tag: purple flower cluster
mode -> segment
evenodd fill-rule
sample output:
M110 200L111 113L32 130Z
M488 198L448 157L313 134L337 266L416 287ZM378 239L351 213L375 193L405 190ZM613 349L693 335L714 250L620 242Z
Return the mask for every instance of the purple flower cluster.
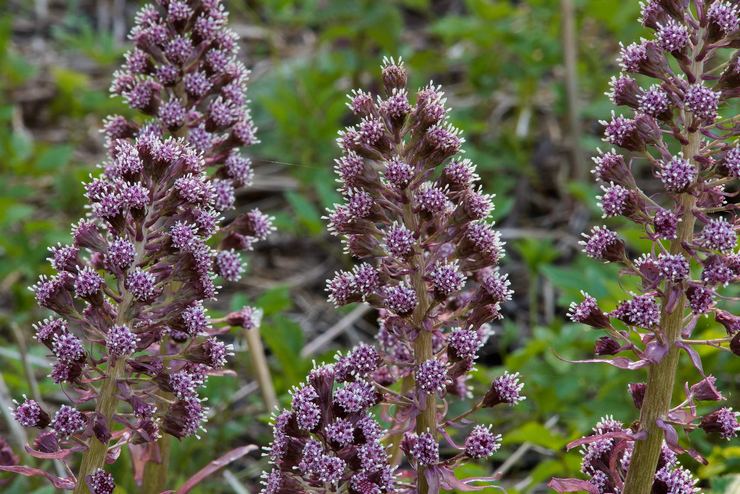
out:
M592 434L580 440L581 445L581 472L588 477L588 481L595 492L604 493L621 492L633 456L633 445L630 441L631 431L624 427L622 423L608 416L603 418L593 429ZM692 494L699 491L693 486L699 481L688 471L680 466L676 453L664 442L661 448L655 473L653 492L666 492L678 494Z
M351 493L383 493L396 491L393 469L389 463L386 449L381 440L385 433L370 413L370 409L381 401L381 395L372 382L370 376L377 368L380 362L372 347L360 346L346 356L338 355L336 364L315 367L309 374L306 383L292 390L292 407L276 415L274 419L273 441L266 451L273 466L272 470L263 474L263 494L294 492L323 491L326 486L347 486Z
M221 213L234 209L235 190L251 183L252 166L239 149L257 142L245 95L248 72L239 60L236 34L226 26L229 17L219 0L199 1L165 0L141 8L130 36L133 45L121 70L115 73L111 91L144 115L134 121L119 115L107 118L104 129L108 158L85 186L90 213L72 228L73 243L52 247L50 261L57 274L43 277L32 287L39 305L59 314L35 324L36 338L57 357L50 376L79 402L91 402L83 412L64 404L52 418L32 399L19 404L13 413L21 425L43 429L49 425L58 439L51 453L86 444L84 455L93 454L95 442L108 443L114 424L123 424L127 431L117 445L153 443L164 433L180 438L196 434L208 414L198 393L209 373L225 366L231 347L219 341L203 303L217 297L219 279L236 282L244 271L240 254L272 232L271 219L257 210L230 214L236 218L223 228ZM102 469L104 456L84 463L90 470L80 471L76 483L85 482L91 492L110 493L114 480Z
M624 150L598 153L593 172L604 190L599 203L605 217L623 216L638 226L652 243L649 253L633 255L617 232L605 226L595 226L583 241L584 253L595 260L622 264L622 274L638 281L640 293L633 293L610 312L602 311L597 300L584 292L583 302L572 304L568 314L571 320L607 331L596 341L594 362L606 362L619 368L638 369L652 365L648 383L633 383L629 389L641 415L636 434L649 436L650 440L637 441L625 431L620 432L627 444L620 453L630 452L637 459L625 472L599 467L584 469L599 492L646 491L652 487L635 484L655 473L653 492L695 492L694 481L685 477L683 470L654 463L662 437L673 451L684 450L675 440L675 428L701 428L727 439L737 435L737 414L727 407L698 416L695 401L725 399L706 380L696 347L704 340L691 338L699 316L712 317L727 330L727 337L713 340L711 344L740 355L737 318L722 308L728 299L722 292L740 279L737 245L739 222L736 208L725 200L736 192L738 184L737 117L724 111L738 95L737 53L731 54L725 69L714 74L715 67L725 59L724 49L733 47L738 34L738 8L730 2L694 2L651 0L642 3L642 24L655 31L654 37L622 47L619 61L624 73L612 80L610 98L614 104L631 110L631 114L612 114L612 120L603 122L605 141ZM673 382L679 353L684 352L702 376L702 381L693 386L682 403L672 408L672 388L664 383ZM643 192L632 173L632 162L647 162L656 180ZM605 453L617 440L613 437L588 444L589 456L610 465ZM666 409L654 409L656 403L671 403Z
M344 201L328 212L329 231L343 240L347 250L358 262L352 271L340 271L326 283L330 301L338 306L363 301L380 310L378 341L383 365L372 375L379 385L389 385L399 379L413 380L414 386L398 395L383 395L397 406L391 442L405 451L423 492L434 483L454 489L457 484L451 469L463 460L486 457L498 448L498 437L483 427L475 430L460 456L440 461L438 439L452 423L446 421L435 402L453 397L466 398L471 396L467 380L480 350L490 333L490 323L501 318L501 304L511 298L508 278L496 268L503 255L503 244L489 217L493 208L492 197L481 190L473 163L458 156L464 141L460 132L447 121L446 99L440 87L430 83L417 91L414 99L409 97L405 65L390 59L382 65L384 94L376 97L360 90L350 93L348 107L361 121L341 131L337 142L343 153L335 165ZM521 384L513 374L494 382L488 394L474 408L521 401ZM486 487L465 484L465 489Z

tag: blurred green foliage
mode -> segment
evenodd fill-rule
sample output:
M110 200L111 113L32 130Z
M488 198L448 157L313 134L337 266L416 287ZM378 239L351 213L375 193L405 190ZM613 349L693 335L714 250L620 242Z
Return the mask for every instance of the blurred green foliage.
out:
M260 69L250 87L253 111L261 132L255 160L276 164L298 180L298 189L280 192L286 208L275 212L283 235L306 235L323 244L323 209L337 201L331 160L338 154L334 141L338 129L350 122L344 95L350 88L375 82L381 56L403 56L410 68L413 88L430 79L445 85L452 107L451 121L466 132L466 153L478 165L486 191L497 193L497 220L517 215L519 226L529 226L549 212L538 206L515 204L515 191L522 185L554 198L551 208L566 200L596 217L593 183L553 182L542 161L559 150L565 111L559 1L549 0L376 1L267 0L258 2L228 2L234 22L259 30L247 44L248 64ZM105 115L125 111L120 101L107 97L107 81L125 49L109 33L100 31L78 0L70 3L46 40L60 59L50 63L27 57L23 40L13 40L13 16L0 17L0 230L0 346L15 345L9 323L25 329L40 315L25 287L48 268L45 262L47 245L68 239L68 225L84 212L81 183L103 152L90 136ZM585 259L552 240L526 238L515 242L509 252L529 281L517 296L533 315L528 325L505 322L494 339L493 360L502 360L501 366L480 365L473 382L480 393L503 368L523 374L528 398L519 409L479 413L479 421L492 423L505 437L505 447L493 460L499 464L525 442L535 446L510 472L509 492L532 492L553 476L578 475L578 452L564 452L565 443L586 433L603 414L630 422L637 415L626 391L626 383L645 379L641 371L631 373L599 365L574 365L564 361L590 355L596 332L564 321L564 308L584 290L605 301L606 309L614 308L623 292L614 269ZM617 40L635 40L644 32L637 22L638 2L617 0L578 0L579 72L584 130L582 149L592 151L599 143L595 121L607 115L611 105L602 94L614 69ZM182 481L219 453L250 440L267 444L266 427L255 428L254 415L264 424L268 419L252 395L248 415L236 415L224 406L246 381L226 376L212 379L207 392L215 426L200 440L184 440L173 449L173 469ZM233 309L252 302L265 310L261 332L270 354L276 387L283 400L312 364L299 354L306 343L305 331L285 313L295 309L290 289L278 286L249 301L240 293L229 302ZM729 492L731 479L722 475L740 471L740 449L692 433L691 440L711 461L706 468L686 463L711 485L706 492ZM738 363L723 352L708 352L704 367L714 369L728 395L737 396ZM1 356L4 379L15 396L28 390L20 362ZM539 317L542 283L550 283L557 293L557 315L552 321ZM53 491L36 480L18 479L2 492L39 494ZM240 375L248 375L248 354L239 343L233 369ZM196 492L231 492L222 480L214 477ZM719 336L719 328L701 319L696 338ZM253 484L260 466L252 463L238 478ZM687 362L676 386L696 378ZM487 474L489 465L467 465L466 474ZM123 480L127 466L123 461L116 466L116 477ZM52 395L57 389L42 379L42 393ZM116 492L137 492L130 480ZM34 104L34 91L49 93ZM636 234L628 236L634 247L642 242ZM328 348L317 360L328 360L332 352ZM43 350L33 347L32 354L43 357ZM66 62L83 59L79 67Z

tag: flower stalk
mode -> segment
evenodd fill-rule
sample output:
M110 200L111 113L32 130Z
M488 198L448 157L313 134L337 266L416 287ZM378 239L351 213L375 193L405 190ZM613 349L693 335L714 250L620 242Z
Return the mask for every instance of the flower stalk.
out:
M271 218L256 210L240 214L224 226L222 214L235 208L235 190L250 184L253 173L250 161L239 149L257 142L245 95L248 72L238 58L237 35L226 26L229 16L219 0L163 0L140 9L130 36L134 46L126 55L123 67L114 74L111 92L141 114L134 120L118 115L107 118L104 129L107 157L85 186L90 212L72 228L72 243L50 247L54 276L44 276L32 287L39 305L57 314L35 324L36 337L56 358L50 377L77 403L87 403L86 412L65 404L51 417L35 399L17 403L13 412L20 425L41 429L29 449L30 455L64 461L69 472L75 470L71 461L81 450L82 456L76 476L64 478L24 466L12 471L41 476L78 494L111 494L116 484L105 468L111 438L115 437L114 449L129 449L143 461L158 457L159 463L147 466L144 492L160 492L165 484L169 435L180 439L198 434L208 414L199 393L209 376L225 366L232 349L216 337L225 331L210 320L205 305L217 297L220 282L238 282L244 270L241 254L272 231Z
M571 443L570 447L582 446L582 471L589 479L553 479L549 485L560 492L586 490L593 493L620 492L627 494L666 492L694 494L697 480L679 464L677 454L687 453L699 461L706 462L688 445L679 443L678 430L690 431L699 428L728 440L738 434L737 413L727 406L706 412L707 404L726 400L715 386L715 376L707 375L696 347L701 344L740 354L733 345L740 331L737 317L722 308L729 299L722 292L740 279L740 258L737 253L738 221L736 209L727 203L740 178L740 129L732 116L724 119L719 115L740 95L740 65L737 50L733 50L740 26L737 6L727 1L652 0L642 4L642 25L654 31L654 37L622 47L619 61L624 73L612 78L609 96L615 105L632 109L634 117L612 114L612 120L603 122L605 141L624 150L625 155L612 150L595 157L594 175L603 185L599 203L605 217L623 217L638 225L652 245L649 250L635 259L617 233L604 226L593 228L583 243L586 255L601 261L622 264L622 274L637 280L641 288L609 313L603 312L596 299L583 292L584 301L570 305L570 319L607 332L596 341L593 358L580 363L605 363L627 370L647 369L647 382L630 383L628 390L641 417L633 430L611 417L602 418L590 435ZM684 353L699 373L700 380L691 386L687 382L680 400L674 396L677 371ZM727 338L711 339L691 338L700 317L711 317L727 330ZM633 173L632 164L645 160L652 169L656 193L643 192Z
M266 410L271 411L277 409L278 403L266 357L258 327L250 330L245 330L245 337L250 355L250 359L254 375L258 383Z
M446 101L440 87L429 84L418 91L413 105L408 96L405 65L390 59L382 67L384 94L376 98L360 89L351 93L348 106L362 121L340 133L338 141L344 155L335 162L344 201L328 213L329 232L343 238L348 252L360 261L351 272L341 271L326 283L330 301L338 306L362 301L379 310L378 348L363 344L312 371L304 386L294 389L292 406L275 417L273 442L269 449L273 470L265 473L263 494L278 494L298 485L308 492L438 493L441 489L476 490L487 488L494 479L458 479L453 471L464 462L487 458L499 449L501 436L482 424L472 427L462 445L451 437L470 422L443 417L451 400L467 399L471 392L466 382L482 345L491 333L490 324L500 318L500 304L510 299L509 281L497 268L504 247L488 218L493 206L490 196L481 192L472 162L454 158L464 143L459 131L448 123ZM486 394L473 408L513 405L523 399L518 375L507 373L495 380ZM390 422L389 431L368 430L370 409L379 405ZM440 456L440 440L459 452L445 459ZM407 470L395 476L396 465Z

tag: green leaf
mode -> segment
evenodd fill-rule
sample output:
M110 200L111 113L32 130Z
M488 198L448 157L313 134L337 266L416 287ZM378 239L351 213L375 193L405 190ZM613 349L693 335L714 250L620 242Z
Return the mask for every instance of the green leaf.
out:
M503 440L503 444L518 444L527 442L547 448L551 450L559 450L567 443L567 439L560 435L553 432L540 423L534 422L528 422L522 426L506 434Z
M276 287L268 290L260 297L256 300L255 305L264 311L264 316L266 317L286 311L292 307L292 302L290 298L290 292L288 287Z
M315 206L307 199L303 196L293 191L286 191L285 194L286 198L293 209L299 222L313 235L317 235L322 231L323 227L321 216Z
M297 323L283 316L277 316L263 323L260 332L266 345L279 362L281 371L289 381L288 386L299 382L303 377L303 373L306 367L305 363L300 356L300 352L304 345L304 338L303 331Z
M36 159L36 167L41 171L48 172L52 172L66 165L71 159L74 148L70 145L60 145L51 147L41 152Z

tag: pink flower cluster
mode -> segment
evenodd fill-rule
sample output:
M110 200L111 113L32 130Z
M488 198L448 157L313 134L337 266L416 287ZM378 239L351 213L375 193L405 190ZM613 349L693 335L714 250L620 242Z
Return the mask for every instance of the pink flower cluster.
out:
M675 452L686 451L678 442L675 428L690 430L699 427L728 439L736 436L738 428L737 414L729 408L708 409L700 402L725 400L714 387L714 377L706 375L696 348L705 343L740 355L740 318L727 310L726 288L740 279L740 256L737 252L738 223L737 209L726 201L737 188L740 171L737 116L722 113L739 94L740 62L735 49L721 70L714 71L727 56L725 49L735 46L738 33L738 7L731 1L700 2L651 0L642 4L642 24L655 32L654 37L622 47L619 62L624 72L612 79L609 97L616 106L627 107L631 114L612 114L611 120L603 122L605 142L623 149L598 153L593 173L604 189L598 201L605 217L623 217L636 224L651 242L649 251L635 256L615 230L596 225L582 242L585 254L596 260L621 264L626 285L641 287L610 311L601 310L597 300L584 292L583 302L571 304L569 319L607 332L596 341L595 357L587 362L605 362L623 369L652 368L648 382L631 384L629 390L637 407L641 409L639 427L613 434L595 430L598 440L588 445L589 458L598 456L603 464L614 465L615 456L626 455L634 449L639 461L631 467L621 460L622 469L583 467L594 492L619 492L638 477L630 469L654 469L655 492L694 492L693 481L683 479L689 473L675 469L665 460L656 464L661 441ZM658 410L655 404L669 400L678 360L691 361L700 375L698 384L687 386L685 399L677 405ZM712 317L727 330L727 336L708 342L691 338L699 317ZM644 190L638 186L632 170L639 164L649 166L656 182Z
M360 401L366 406L381 402L384 409L392 409L387 437L393 451L377 450L378 456L397 465L402 451L412 467L396 490L434 492L440 487L474 489L486 486L454 478L453 469L462 462L488 457L500 447L500 436L484 426L476 426L461 446L450 437L454 428L469 423L462 417L445 419L446 400L471 397L467 380L480 350L490 333L489 323L502 317L500 304L512 298L507 277L496 268L504 253L501 239L488 218L493 208L492 197L481 190L473 163L458 156L464 140L447 119L446 99L440 88L431 83L419 89L413 99L409 98L405 65L390 59L381 67L385 95L376 97L359 89L350 95L348 106L361 122L340 132L338 143L343 152L335 167L344 201L328 212L329 232L342 238L348 252L359 261L352 271L340 271L326 284L330 300L338 306L363 301L380 310L379 352L360 346L333 365L337 376L363 376L343 388L361 386L378 397ZM523 399L518 375L506 374L494 382L485 398L478 400L469 412L503 403L515 404ZM439 437L443 437L460 453L445 459L439 454ZM350 492L389 492L389 486L380 482L371 490L361 489L349 482ZM400 392L388 388L399 380L404 382ZM281 492L272 490L269 479L264 493ZM299 469L305 484L312 479ZM340 389L334 401L341 404Z
M32 288L39 305L58 314L35 324L36 337L56 358L50 377L75 399L75 406L64 405L51 417L36 401L27 399L13 410L20 425L42 429L31 452L62 459L81 450L85 456L97 441L107 445L115 437L115 448L137 445L156 457L157 439L164 433L180 438L197 434L208 415L199 393L210 373L224 367L232 347L219 340L204 303L217 297L219 280L237 281L244 270L241 254L272 231L271 219L257 210L239 215L224 227L222 213L235 209L235 190L252 183L252 165L239 149L257 142L245 95L248 72L238 59L237 35L226 27L228 16L219 0L190 1L166 0L141 8L130 36L135 48L127 53L124 67L115 74L112 92L123 97L130 107L143 113L142 118L108 117L104 127L108 158L85 186L90 212L72 229L72 244L52 246L50 261L57 274L42 277ZM111 475L99 469L71 482L84 482L93 494L108 494L114 489Z

